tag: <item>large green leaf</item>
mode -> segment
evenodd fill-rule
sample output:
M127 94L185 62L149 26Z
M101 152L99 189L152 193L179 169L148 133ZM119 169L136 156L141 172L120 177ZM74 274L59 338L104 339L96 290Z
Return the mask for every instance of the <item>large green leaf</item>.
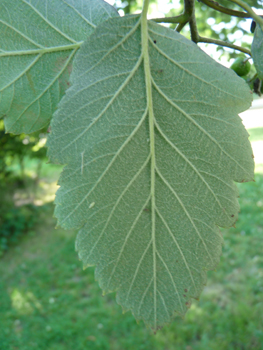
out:
M60 188L57 193L55 214L58 218L59 225L66 228L81 228L77 237L76 247L85 266L97 265L96 276L102 289L106 292L117 291L117 300L125 310L131 309L137 319L142 319L153 328L157 329L170 320L175 311L182 315L188 310L192 298L198 298L206 281L206 270L214 269L219 260L223 239L217 226L228 227L234 224L237 219L239 208L235 181L241 182L253 180L253 165L252 152L247 133L237 113L250 107L251 95L246 83L233 72L219 65L191 42L172 30L150 22L148 30L146 20L137 15L108 20L98 27L79 51L73 64L72 85L61 102L52 122L52 131L48 141L50 160L57 163L67 164L60 179Z
M69 84L69 77L72 67L72 59L83 41L92 33L97 25L110 17L118 15L113 7L101 0L0 0L0 117L5 117L5 125L7 132L18 133L30 133L40 129L48 124L57 105Z
M253 41L251 48L252 55L257 72L260 79L263 79L263 31L259 24L258 26L257 24L256 28Z

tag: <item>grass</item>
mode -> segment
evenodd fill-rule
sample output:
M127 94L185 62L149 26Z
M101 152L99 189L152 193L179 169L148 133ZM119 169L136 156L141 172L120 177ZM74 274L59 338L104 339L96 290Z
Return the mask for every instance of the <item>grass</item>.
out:
M83 271L74 249L75 232L59 229L55 230L55 221L52 217L53 204L42 204L34 237L25 236L21 243L8 251L0 262L0 350L134 350L147 349L166 350L263 350L263 195L263 174L256 174L256 182L239 184L241 212L236 227L223 231L225 241L222 258L217 270L208 272L208 281L199 302L195 301L183 320L177 315L171 324L165 327L154 335L141 322L137 324L130 312L123 314L120 306L116 304L114 293L103 297L98 284L94 279L94 267ZM258 140L258 134L256 130L252 136Z

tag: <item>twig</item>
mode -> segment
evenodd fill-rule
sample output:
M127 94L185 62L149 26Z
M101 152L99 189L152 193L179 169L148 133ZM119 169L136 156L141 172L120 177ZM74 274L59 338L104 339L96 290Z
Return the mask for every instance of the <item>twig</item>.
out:
M199 36L197 27L196 22L195 13L195 9L194 0L184 0L185 13L188 14L189 18L189 23L191 36L191 40L196 43L198 43Z
M152 20L158 23L177 23L178 25L176 29L177 32L180 32L183 28L189 21L192 14L192 8L190 4L187 4L192 1L186 0L185 1L184 11L182 15L171 17L156 18L152 19Z
M263 31L263 20L260 16L256 14L248 4L241 0L228 0L238 5L242 8L254 19L256 23L260 25L260 26Z
M231 48L237 50L238 50L247 54L251 56L251 54L250 50L247 49L240 46L235 45L221 40L214 39L202 37L199 37L198 43L199 42L208 43L217 45Z
M169 17L157 18L152 19L152 21L154 21L158 23L181 23L179 24L187 23L189 18L188 17L187 15L183 14L181 14L181 15L173 17Z
M225 14L229 14L227 15L243 18L251 18L251 16L247 13L230 9L227 8L212 0L198 0L213 9Z
M184 27L187 23L187 22L183 23L179 23L175 30L179 33L180 33L180 32Z
M250 79L246 81L249 83L250 83L257 78L258 73L257 73Z

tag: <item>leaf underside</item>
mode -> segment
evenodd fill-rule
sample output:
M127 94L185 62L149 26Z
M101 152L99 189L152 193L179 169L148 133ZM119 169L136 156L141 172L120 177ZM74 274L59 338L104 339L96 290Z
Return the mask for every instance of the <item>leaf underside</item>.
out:
M63 98L52 122L52 131L48 141L50 160L56 163L67 164L59 180L60 188L57 193L55 214L58 219L58 224L65 228L80 228L76 243L76 248L85 266L97 265L96 276L102 289L106 292L117 291L117 302L126 310L132 310L134 316L156 330L171 320L174 312L184 315L191 303L191 298L198 298L206 282L206 270L214 269L219 261L223 239L218 226L228 227L234 224L237 219L239 207L235 182L252 181L254 165L248 135L237 113L250 107L251 97L247 85L233 72L221 66L209 57L194 44L174 31L151 22L144 28L140 16L127 16L108 20L97 28L77 54L73 66L72 85ZM144 65L148 54L150 59L150 66ZM146 89L147 78L150 82L150 88ZM141 40L146 35L146 44Z
M118 15L113 7L101 0L0 0L0 118L5 117L6 132L19 133L31 133L42 128L48 124L58 104L69 84L69 77L72 67L72 60L81 42L89 36L97 25L110 17Z
M251 48L252 55L253 59L258 75L259 79L263 79L263 31L260 26L261 25L257 25L256 28L253 41Z

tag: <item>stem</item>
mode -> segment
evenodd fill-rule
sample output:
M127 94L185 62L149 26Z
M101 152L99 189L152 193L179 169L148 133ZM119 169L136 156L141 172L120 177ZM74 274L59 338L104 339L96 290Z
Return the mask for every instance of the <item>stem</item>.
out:
M248 4L241 0L228 0L238 5L244 9L255 21L256 22L257 22L260 26L263 31L263 20L260 16L256 14Z
M208 43L217 45L231 48L237 50L238 50L247 54L251 56L251 54L250 50L247 49L240 46L235 45L221 40L214 39L202 37L199 37L198 43L199 42Z
M231 16L233 16L243 18L251 18L251 16L244 12L234 10L230 9L227 8L223 6L212 0L198 0L203 3L209 7L222 13L227 14Z
M141 15L142 19L142 23L145 18L147 22L147 15L148 11L149 3L150 0L143 0L143 6ZM147 28L147 25L146 26Z
M250 79L246 81L249 83L250 83L257 78L258 73L257 73Z

